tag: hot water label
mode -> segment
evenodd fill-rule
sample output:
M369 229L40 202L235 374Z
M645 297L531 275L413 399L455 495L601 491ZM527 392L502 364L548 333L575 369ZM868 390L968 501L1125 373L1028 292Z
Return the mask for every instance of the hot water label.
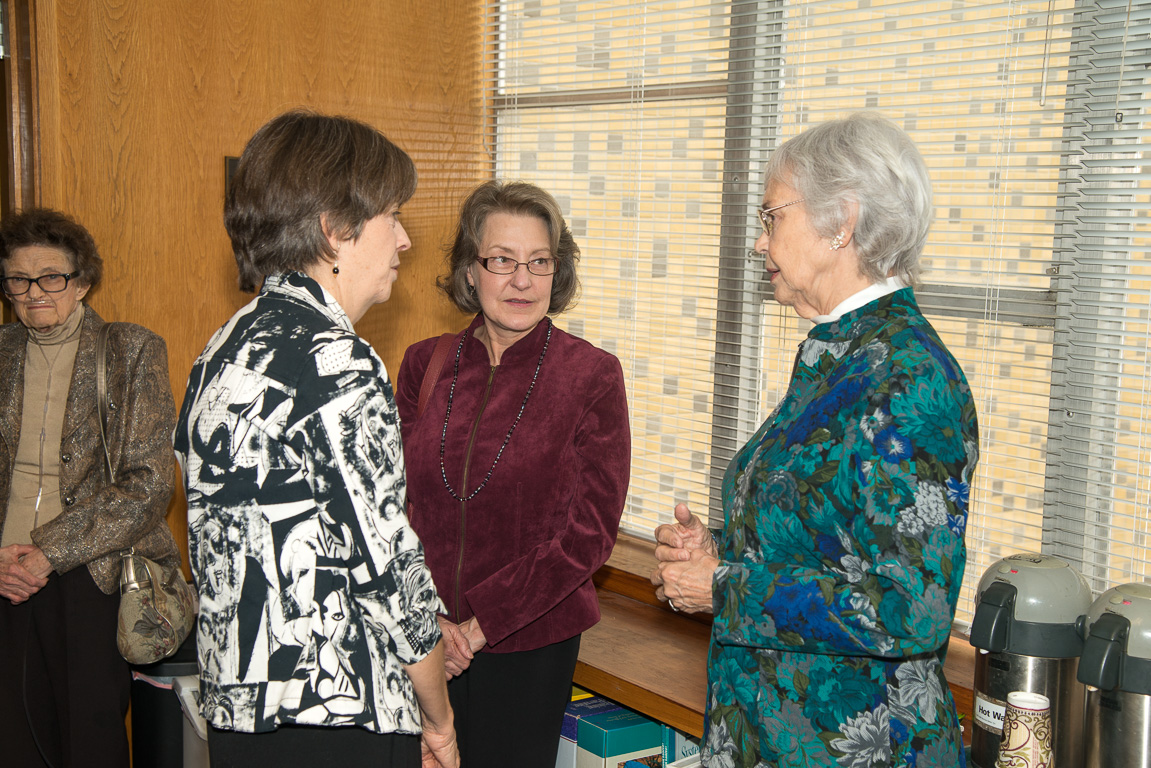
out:
M1005 715L1006 706L1005 702L989 697L977 690L974 702L974 718L977 725L997 735L1002 735L1002 731Z

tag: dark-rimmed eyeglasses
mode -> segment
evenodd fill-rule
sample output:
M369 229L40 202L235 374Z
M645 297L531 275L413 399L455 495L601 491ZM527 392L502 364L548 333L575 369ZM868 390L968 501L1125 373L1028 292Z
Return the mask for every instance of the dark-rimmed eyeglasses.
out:
M774 219L773 212L782 208L803 202L805 199L798 199L790 202L768 208L761 208L757 211L758 217L764 232L770 239L774 229Z
M530 274L538 276L546 276L556 273L556 260L551 257L541 257L532 259L526 262L520 262L505 256L495 256L491 257L478 259L482 266L491 273L504 275L513 274L521 266L525 266Z
M43 275L37 278L17 277L3 277L0 281L4 293L10 296L16 296L26 294L30 289L32 284L36 284L40 290L46 293L58 293L66 290L70 280L80 275L79 271L68 274L62 274L56 273Z

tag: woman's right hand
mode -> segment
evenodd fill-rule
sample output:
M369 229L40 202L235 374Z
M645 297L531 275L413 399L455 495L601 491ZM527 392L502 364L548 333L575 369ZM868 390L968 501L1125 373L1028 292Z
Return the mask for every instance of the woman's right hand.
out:
M689 509L685 503L676 504L674 512L677 523L660 525L655 532L657 544L655 552L656 559L661 562L674 561L686 561L690 559L692 551L699 550L712 557L718 557L717 547L709 529Z
M457 768L461 765L454 727L449 727L446 733L441 733L433 729L429 724L425 722L421 736L421 768Z
M39 548L33 545L16 544L0 548L0 597L7 598L13 605L25 602L47 584L47 579L39 577L29 570L21 560L25 557L40 552Z
M450 705L445 672L445 643L441 639L428 655L419 661L404 667L411 681L421 713L421 768L458 768L460 761L454 726L454 714Z

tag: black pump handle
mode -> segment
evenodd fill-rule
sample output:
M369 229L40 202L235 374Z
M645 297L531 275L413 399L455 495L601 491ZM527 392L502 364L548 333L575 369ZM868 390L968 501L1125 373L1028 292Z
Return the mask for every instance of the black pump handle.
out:
M1084 646L1077 673L1077 679L1084 684L1093 686L1105 691L1111 691L1119 685L1130 624L1128 619L1120 615L1112 613L1104 613L1091 625Z
M1004 582L995 581L980 595L974 616L971 631L970 641L973 646L991 652L1002 652L1007 649L1010 639L1009 627L1013 618L1017 589L1014 585Z

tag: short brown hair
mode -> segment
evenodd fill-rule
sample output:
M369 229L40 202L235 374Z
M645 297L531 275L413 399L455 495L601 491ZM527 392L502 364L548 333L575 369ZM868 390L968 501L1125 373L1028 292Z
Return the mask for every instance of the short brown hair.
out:
M226 195L224 218L238 267L240 288L251 293L267 275L304 269L334 255L321 222L325 216L331 233L340 238L358 238L366 222L409 200L417 185L417 173L410 157L375 128L347 117L323 115L306 110L292 110L269 121L254 134L244 149Z
M478 260L485 222L493 212L534 216L544 221L548 229L552 254L556 261L556 270L553 280L548 314L564 312L573 301L580 287L576 269L580 253L557 202L548 192L530 183L489 181L476 188L463 203L454 239L447 253L449 273L439 278L437 284L460 311L477 314L481 309L479 298L470 290L467 280L467 270Z
M20 212L8 213L0 223L0 267L11 257L15 249L32 246L41 246L59 249L69 257L72 271L79 273L75 279L79 285L95 288L102 278L102 261L94 240L86 228L65 213L50 208L31 208Z

